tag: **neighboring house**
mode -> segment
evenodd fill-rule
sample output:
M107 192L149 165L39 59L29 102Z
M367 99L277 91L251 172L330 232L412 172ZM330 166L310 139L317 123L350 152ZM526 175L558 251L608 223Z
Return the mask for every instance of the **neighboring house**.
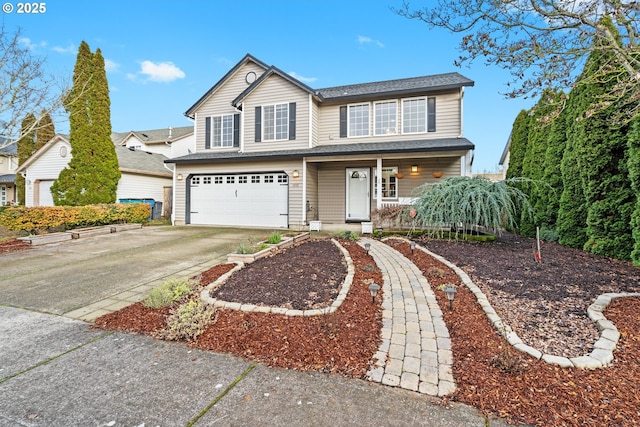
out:
M510 134L502 154L499 163L500 166L502 166L503 174L503 179L506 178L506 174L509 166L510 158L510 152L511 134Z
M16 203L16 170L18 166L17 146L15 142L12 142L3 137L0 137L0 165L0 206L12 205Z
M168 159L164 155L131 149L123 146L115 146L121 175L117 190L117 199L151 199L164 203L166 193L170 193L172 182L172 172L163 162ZM67 166L71 158L71 147L67 135L58 134L18 167L17 172L23 174L26 182L25 189L25 206L52 206L54 202L49 188L57 178L61 170Z
M194 130L193 126L182 127L139 131L132 131L125 133L116 133L112 134L112 138L117 145L144 151L161 154L168 158L172 158L186 155L195 152L195 145Z
M165 161L175 164L174 223L270 227L299 227L315 219L337 227L348 223L369 221L373 211L384 206L411 203L413 191L419 185L449 176L470 175L474 145L463 136L463 90L474 82L457 73L452 73L318 89L313 89L290 75L247 54L184 114L194 121L196 149L195 153Z

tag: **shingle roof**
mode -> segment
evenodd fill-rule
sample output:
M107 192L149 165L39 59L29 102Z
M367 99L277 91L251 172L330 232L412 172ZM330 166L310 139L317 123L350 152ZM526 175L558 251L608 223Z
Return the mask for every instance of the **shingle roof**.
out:
M166 156L160 154L152 153L140 150L130 150L128 147L116 146L116 154L118 159L119 167L122 172L135 172L147 174L161 175L170 177L172 174L164 165L165 160L167 160Z
M7 174L3 175L0 175L0 183L15 183L16 178L16 174Z
M465 138L444 138L440 139L417 140L411 141L399 141L391 143L364 143L317 146L309 149L301 149L243 153L235 152L202 152L167 160L164 163L206 163L220 161L253 161L271 159L334 156L367 155L399 153L471 150L475 145Z
M141 141L147 143L161 142L162 143L168 141L170 142L188 135L194 132L193 126L185 126L183 127L179 127L171 128L171 136L169 136L169 128L154 129L150 130L132 131L124 133L118 132L112 133L111 137L115 144L121 144L125 138L130 135L134 135Z
M348 85L318 89L317 91L324 100L341 100L347 98L355 98L369 96L377 96L389 94L394 94L413 93L418 91L451 89L466 86L473 86L474 82L456 72L443 74L433 75L376 82Z
M6 138L2 137L0 137L0 155L17 155L17 147L16 143Z

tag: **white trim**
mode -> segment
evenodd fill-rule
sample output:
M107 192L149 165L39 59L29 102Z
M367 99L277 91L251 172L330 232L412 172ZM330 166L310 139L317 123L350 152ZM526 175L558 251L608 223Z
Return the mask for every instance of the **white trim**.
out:
M245 140L245 130L244 121L245 117L244 106L245 106L243 101L241 104L240 119L240 133L239 138L240 136L239 147L239 152L242 153L244 152Z
M312 114L313 110L313 99L311 94L309 94L308 97L308 111L309 109L308 116L308 137L309 139L308 144L308 148L313 148L313 128L312 130L313 122Z
M290 111L289 107L291 102L277 102L279 103L268 104L264 104L260 106L262 111L261 112L261 142L273 142L288 141L290 132ZM280 105L286 105L287 116L286 125L286 129L287 129L285 138L277 138L277 124L276 126L277 118L276 107ZM265 112L264 108L267 106L274 108L274 118L273 129L274 139L265 139Z
M378 156L377 160L376 169L376 180L377 184L376 187L378 193L381 190L382 186L382 158ZM381 209L382 205L382 198L377 196L379 195L375 193L376 203L376 209Z
M306 159L307 158L303 157L302 162L302 220L303 224L307 224L307 210L306 206L307 192L307 164Z
M345 194L345 220L358 221L369 221L371 216L371 196L370 192L371 186L371 167L363 167L361 168L345 168L345 185L346 189ZM349 203L350 189L349 182L350 184L351 174L357 171L366 171L366 216L359 218L349 218L350 205Z
M406 135L420 134L424 134L428 133L428 96L418 96L420 97L401 98L401 115L400 113L401 121L401 134ZM405 132L404 127L405 116L404 115L404 102L413 100L423 100L425 104L424 125L424 131L409 132Z
M460 132L459 136L461 139L464 135L464 113L463 108L464 102L463 104L464 92L464 87L460 87L460 96L459 100L460 106L459 104L460 116Z

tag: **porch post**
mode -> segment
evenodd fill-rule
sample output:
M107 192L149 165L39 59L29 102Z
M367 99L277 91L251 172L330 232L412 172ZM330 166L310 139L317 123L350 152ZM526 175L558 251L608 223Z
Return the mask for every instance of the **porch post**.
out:
M307 210L306 206L307 200L307 165L306 158L303 157L302 160L302 220L303 224L307 224Z
M382 158L378 156L377 160L376 173L376 186L377 190L375 195L376 199L376 209L381 209L382 205L381 188L382 190Z

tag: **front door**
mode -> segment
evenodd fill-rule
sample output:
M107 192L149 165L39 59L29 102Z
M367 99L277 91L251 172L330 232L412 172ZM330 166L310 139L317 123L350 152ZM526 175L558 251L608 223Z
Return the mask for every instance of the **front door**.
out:
M346 221L368 221L370 218L370 168L346 168Z

